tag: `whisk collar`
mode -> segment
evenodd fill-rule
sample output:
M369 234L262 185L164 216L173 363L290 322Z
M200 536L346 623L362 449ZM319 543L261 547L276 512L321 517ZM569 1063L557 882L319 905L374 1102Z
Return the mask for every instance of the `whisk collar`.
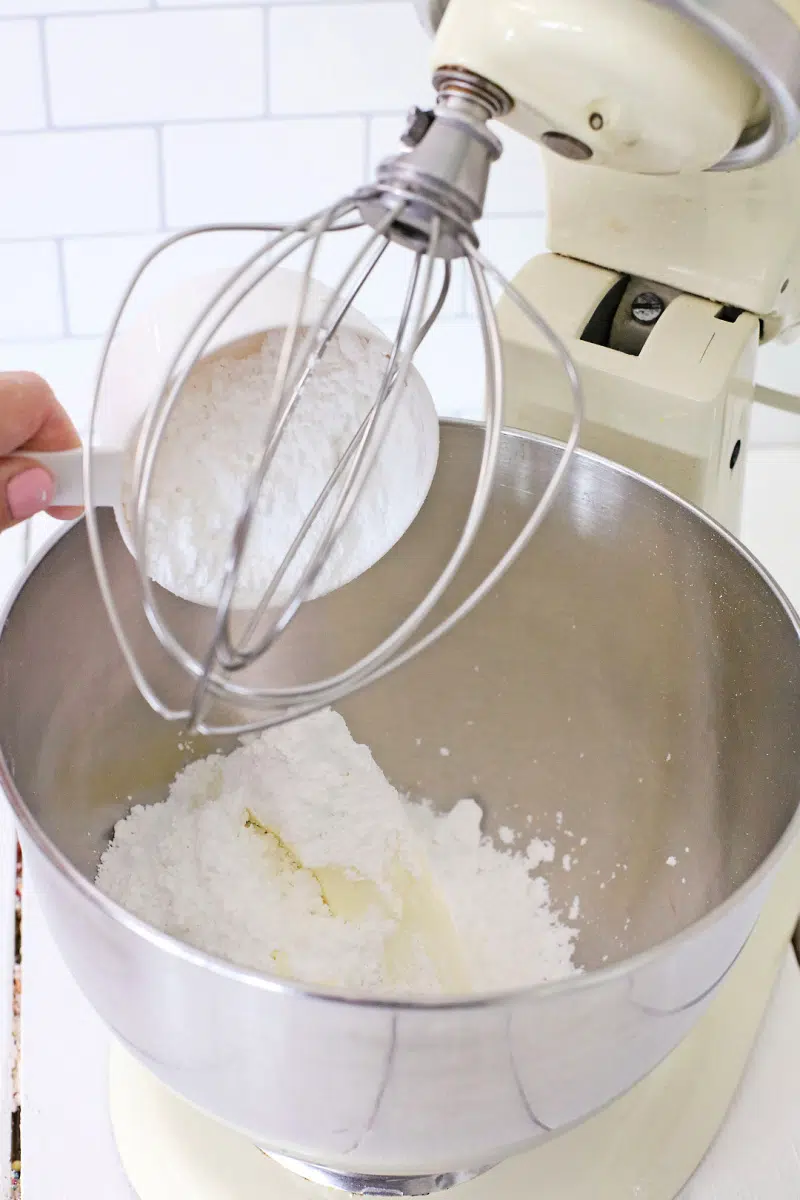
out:
M513 101L493 83L454 67L438 72L433 79L438 91L436 110L428 115L413 111L405 140L413 148L380 164L375 183L359 200L359 209L365 221L375 229L385 222L386 214L404 201L402 213L386 230L387 238L413 250L432 253L436 258L451 260L465 256L464 240L477 246L473 225L482 216L490 168L503 151L501 142L488 127L487 121L509 110ZM437 231L435 242L431 235L435 224Z

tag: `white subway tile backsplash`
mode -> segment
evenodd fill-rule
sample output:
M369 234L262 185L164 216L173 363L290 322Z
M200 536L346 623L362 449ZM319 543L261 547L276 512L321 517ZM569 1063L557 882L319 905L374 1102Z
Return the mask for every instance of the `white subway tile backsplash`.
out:
M359 118L323 119L285 120L166 127L164 131L166 214L170 227L217 221L279 221L297 219L353 190L362 182L364 170L365 124Z
M78 335L99 335L105 333L128 283L143 257L156 245L161 234L147 234L116 237L91 237L66 239L63 246L65 286L70 333Z
M301 4L272 7L269 16L269 92L271 111L276 114L327 113L379 110L403 110L410 106L429 102L432 95L429 64L430 46L409 1L352 4Z
M368 130L368 150L370 175L373 176L379 164L385 159L406 151L400 139L405 130L407 122L405 114L400 113L390 115L374 117L370 120Z
M544 214L546 206L545 175L542 153L533 142L516 131L496 123L493 128L503 142L503 153L493 167L490 175L485 207L485 214Z
M40 41L38 25L33 21L10 21L4 23L0 32L0 130L28 130L42 127L46 120L44 93L44 74L40 51Z
M517 217L501 217L487 216L477 223L481 251L510 279L533 257L545 252L545 219L539 216Z
M63 331L58 255L57 246L52 242L2 242L0 246L0 339L13 339L37 337L45 338L60 337Z
M761 447L787 443L800 443L800 416L762 405L756 404L753 410L750 438L752 445Z
M107 12L111 10L128 10L149 8L149 0L0 0L0 16L27 16L87 12Z
M799 359L800 341L789 344L769 343L761 347L758 352L756 378L761 385L794 394L800 393L800 363Z
M144 257L168 236L162 234L119 237L94 237L67 239L64 245L66 288L70 327L73 334L100 334L106 332L126 289ZM264 235L240 234L205 234L181 240L163 251L147 268L129 301L128 316L133 318L161 295L180 285L190 276L219 268L234 268L266 241Z
M86 429L102 343L102 339L65 339L44 342L0 343L0 371L13 370L34 371L46 379L80 431Z
M0 190L0 238L29 238L77 234L130 231L157 228L159 219L156 133L152 129L0 135L0 161L4 185Z
M786 345L770 343L760 348L757 361L756 380L760 385L795 395L800 394L800 343ZM758 405L754 409L751 431L751 441L757 445L766 445L793 441L800 442L800 416Z
M222 9L230 7L240 8L247 5L259 4L259 0L151 0L153 6L157 8L185 8L211 7ZM265 3L260 7L266 7Z
M264 108L264 63L263 12L257 7L221 11L159 12L52 19L46 23L46 41L54 124L64 126L94 125L204 118L228 118L260 115Z
M483 254L511 281L525 263L535 256L545 252L545 223L542 217L490 217L482 218L477 226L480 248ZM472 286L468 282L465 309L470 314L475 314L477 309ZM502 290L499 284L490 279L490 291L495 301Z
M417 353L415 361L428 386L440 416L478 419L482 417L485 386L484 359L481 334L476 320L468 318L440 319Z

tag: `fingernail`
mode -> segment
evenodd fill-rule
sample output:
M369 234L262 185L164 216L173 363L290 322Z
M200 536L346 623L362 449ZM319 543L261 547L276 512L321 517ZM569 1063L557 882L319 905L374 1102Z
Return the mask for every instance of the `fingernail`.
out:
M11 479L6 488L6 498L9 510L13 520L18 521L25 520L46 509L52 505L55 488L53 480L49 473L41 467L27 469Z

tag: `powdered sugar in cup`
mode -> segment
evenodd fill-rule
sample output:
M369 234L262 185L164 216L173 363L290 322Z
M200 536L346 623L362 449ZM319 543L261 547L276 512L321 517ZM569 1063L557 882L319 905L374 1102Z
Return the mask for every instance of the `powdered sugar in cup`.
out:
M149 493L145 567L152 580L186 600L210 607L218 603L235 527L243 506L247 486L262 452L284 334L294 315L304 276L299 273L276 269L250 291L218 330L177 397L155 457ZM259 497L232 607L256 608L336 466L377 399L392 347L388 339L356 310L350 308L306 382L296 408L286 426ZM93 503L112 503L124 542L134 552L131 524L133 463L142 422L193 322L230 273L219 269L192 279L168 294L116 338L110 349L95 421L92 451L97 491ZM438 418L432 398L417 369L412 364L369 475L308 595L314 599L350 582L386 554L411 525L427 495L436 470L439 444ZM285 600L308 561L342 488L340 478L274 595L275 604ZM309 325L317 319L331 292L313 281L303 315ZM80 489L79 465L57 454L49 465L57 477Z

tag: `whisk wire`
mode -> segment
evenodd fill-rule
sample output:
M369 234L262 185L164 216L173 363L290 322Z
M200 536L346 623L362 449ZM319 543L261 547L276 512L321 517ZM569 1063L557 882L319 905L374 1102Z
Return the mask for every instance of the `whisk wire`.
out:
M307 566L291 601L274 621L271 636L273 640L283 631L302 601L298 597L298 592L313 585L313 574L323 566L332 544L348 517L373 466L382 442L374 436L385 408L384 428L390 423L408 376L413 355L423 333L427 331L430 318L425 318L435 262L434 257L429 257L414 322L410 322L424 256L418 253L408 287L396 338L385 369L377 401L363 424L364 434L357 446L353 461L349 464L342 492L318 544L314 559ZM218 695L220 679L214 679L215 690ZM443 302L441 292L433 311ZM409 338L406 334L410 324L414 331ZM449 281L449 272L445 272L445 287ZM206 686L213 682L207 677ZM434 246L438 235L434 233Z
M241 669L249 660L247 655L260 652L248 647L255 631L265 613L274 594L282 582L289 565L300 548L353 454L371 413L371 409L362 422L319 494L312 508L295 536L274 577L253 613L243 633L239 647L234 646L227 619L222 625L218 658L221 666L230 671ZM360 290L387 248L385 244L377 248L361 277L341 307L340 311L321 344L311 357L307 367L293 393L292 399L298 396L339 326L349 304L353 303ZM259 645L264 653L268 647L263 640Z
M346 199L286 229L237 269L214 294L193 324L187 337L164 374L161 393L142 435L143 446L138 447L134 477L134 489L138 498L136 516L140 519L131 531L140 539L136 542L138 560L146 564L146 523L141 518L149 503L156 451L170 415L195 360L200 356L239 303L262 281L266 274L317 235L315 227L321 224L327 232L353 209L352 198ZM179 642L162 616L150 578L146 571L140 572L144 608L149 622L166 652L196 679L203 680L215 658L214 648L219 636L219 629L215 629L210 652L202 661L197 659ZM264 265L262 260L293 235L300 235L292 244L282 247L278 255ZM200 347L186 350L204 323L209 320L212 327L200 331ZM222 584L223 599L217 610L227 614L231 601L224 595L227 579ZM193 353L196 357L178 372L178 363L181 358ZM191 722L196 711L195 700L186 716ZM255 278L245 278L250 267L257 267ZM234 548L241 533L238 527L234 534ZM273 422L281 415L273 409ZM224 300L224 307L221 313L217 309ZM240 288L235 291L235 285L243 280Z
M495 586L524 549L549 512L578 443L584 405L581 383L566 347L556 333L501 272L470 246L466 256L475 291L484 347L487 374L486 433L476 493L459 542L447 566L422 603L381 646L346 671L316 684L293 688L243 689L237 698L245 707L250 696L272 701L283 700L287 706L270 713L269 724L277 724L306 715L339 700L357 688L374 683L432 646L480 603ZM499 330L485 276L486 271L495 277L521 311L540 329L567 370L573 397L573 416L570 435L553 474L528 521L492 570L461 604L417 642L393 654L417 630L447 590L472 545L490 497L502 429L502 352ZM237 732L253 732L264 727L264 718L237 726ZM205 725L200 732L215 734L221 729Z
M276 575L277 584L283 579L287 565L298 551L360 443L376 409L374 404L364 418L319 494L313 506L294 539ZM448 295L452 274L450 263L444 261L442 282L435 304L419 332L414 350L418 350L440 313ZM219 663L225 669L233 671L247 664L250 660L237 655L236 648L229 645L223 629L223 638L218 654ZM248 623L242 637L242 642L247 645L263 615L274 590L270 588L264 595ZM256 647L249 646L249 656L256 658L267 652L272 640L265 637ZM396 365L392 372L389 387L394 387L397 377ZM357 288L350 296L351 301L356 300ZM381 249L381 254L388 246L387 242Z
M299 293L293 320L285 335L270 407L271 415L260 460L248 483L245 500L235 531L217 611L215 633L198 682L192 707L193 723L211 686L215 663L224 673L244 669L256 655L246 648L246 640L259 618L252 618L245 633L244 645L235 646L230 628L231 608L243 557L263 484L285 428L294 413L305 383L323 354L345 314L387 247L383 227L375 231L349 266L306 335L303 346L296 358L293 354L298 332L302 325L311 284L311 274L320 237L325 233L328 221L324 215L315 234ZM291 620L313 584L313 564L323 565L324 553L318 548L311 557L310 572L305 572L286 603L274 614L261 640L267 648ZM287 555L259 604L257 614L265 613L290 563ZM295 550L302 545L314 519L306 522L294 544ZM346 287L362 263L366 263L348 294ZM215 691L225 687L225 676L214 677ZM386 227L400 211L399 205L382 223ZM349 490L346 482L343 499Z
M387 248L389 244L375 233L339 282L342 291L363 258L367 265L343 300L337 288L306 336L304 350L298 356L299 370L291 375L293 343L307 302L311 280L308 268L300 291L296 323L284 338L284 348L290 344L284 371L280 366L270 408L276 414L270 425L260 461L248 484L243 512L237 524L237 535L242 531L240 556L228 565L232 573L238 571L263 483L285 428L294 413L305 383L321 359L345 315ZM266 609L284 576L288 563L284 560L270 584L261 606ZM232 655L237 653L233 647L226 617L224 633L227 645ZM229 611L224 595L219 605ZM290 398L284 402L283 397L288 389ZM307 266L313 265L313 255ZM293 335L290 343L289 332ZM338 303L338 311L333 311Z
M159 696L135 654L114 597L93 502L92 454L85 456L84 473L89 543L103 600L119 644L138 689L156 712L210 735L253 732L313 712L388 674L432 646L482 601L521 554L552 506L577 447L583 413L582 385L565 345L531 304L479 250L473 226L481 211L489 167L502 149L485 122L509 109L512 101L487 81L445 71L436 76L440 94L432 130L437 155L423 151L416 168L415 151L380 166L376 181L302 220L284 225L208 226L174 235L146 257L122 299L103 348L90 420L90 448L96 435L98 411L106 383L110 349L135 288L154 259L181 239L211 232L254 232L273 235L222 282L201 308L163 373L154 403L142 423L132 473L131 527L145 617L164 651L193 685L190 706L179 709ZM323 678L292 686L240 681L236 677L271 652L318 581L372 473L410 378L414 355L441 312L451 283L451 258L464 259L478 317L486 373L484 435L473 493L457 541L431 587L394 630L354 663ZM202 654L191 651L168 624L147 569L148 521L158 451L189 375L235 310L274 269L303 249L308 251L292 316L285 331L262 440L237 519L216 604L213 633ZM235 605L244 559L270 466L310 380L349 310L393 241L413 250L414 258L396 333L376 395L250 614L241 614ZM494 281L548 342L567 375L574 403L571 430L558 464L524 525L491 570L454 608L421 634L463 567L486 515L495 482L503 424L503 353L488 281ZM329 295L307 316L323 236L359 227L368 235ZM228 722L216 723L210 711L216 700L237 712ZM442 283L432 306L430 302L437 262L443 263ZM243 632L234 637L234 616L246 615ZM473 97L465 109L465 88Z
M214 631L197 685L192 706L192 722L196 720L202 704L214 663L226 658L231 660L227 670L237 669L238 652L233 645L229 627L229 616L235 593L242 561L246 552L253 518L265 477L278 446L283 431L294 411L305 382L328 343L338 322L334 321L327 331L321 330L317 344L309 355L304 369L296 380L291 377L295 363L294 353L298 332L302 326L310 288L311 274L321 236L335 219L336 207L325 211L309 228L310 251L302 283L298 293L293 316L284 334L278 366L267 411L267 421L260 458L247 483L243 507L234 529L216 608ZM287 388L289 378L294 386ZM339 321L344 310L340 306Z
M87 439L90 449L96 442L98 417L107 379L110 353L133 295L149 267L163 254L178 243L210 233L262 233L278 235L229 275L214 297L216 301L227 294L227 286L283 239L294 233L301 234L320 213L290 225L283 223L213 224L179 232L168 237L144 257L119 301L101 349L89 418ZM189 708L176 708L164 703L142 668L129 638L116 601L106 561L95 504L93 456L88 452L84 457L83 474L87 536L100 594L120 650L136 686L150 707L167 720L186 721L192 716ZM148 621L163 647L183 670L196 678L202 673L202 667L172 634L153 603L145 564L135 544L144 606ZM346 212L331 228L331 232L346 232L363 227L363 220L346 221ZM135 496L136 480L141 470L140 461L134 464L132 489ZM131 506L131 526L136 518L136 506Z
M484 329L487 378L486 430L477 487L457 545L444 569L423 600L394 632L368 654L344 671L316 683L292 687L238 688L233 683L229 690L245 707L251 698L279 705L295 702L302 707L288 709L286 719L311 712L330 703L367 682L373 682L402 662L406 662L418 651L413 647L398 657L393 657L427 618L449 587L464 561L485 515L493 486L502 427L502 355L494 315L489 302L487 315L493 324L493 340L488 339ZM439 626L426 637L424 645L429 645L446 630ZM242 733L263 726L263 720L241 728ZM220 732L212 727L204 727L203 732ZM305 697L310 702L301 704Z
M370 410L350 444L354 452L348 456L346 452L320 495L330 494L332 479L341 475L346 466L345 481L338 501L321 534L313 555L302 574L294 590L291 600L273 620L270 629L254 649L240 655L239 664L244 667L267 651L279 635L283 632L314 584L327 559L327 555L347 514L344 507L356 484L362 485L366 480L364 472L356 479L371 432L378 420L382 408L397 378L396 360L399 350L399 337L390 355L376 402ZM318 499L286 554L261 601L261 607L266 607L283 579L322 505ZM416 289L421 256L417 256L400 325L401 330L407 325L409 301Z

